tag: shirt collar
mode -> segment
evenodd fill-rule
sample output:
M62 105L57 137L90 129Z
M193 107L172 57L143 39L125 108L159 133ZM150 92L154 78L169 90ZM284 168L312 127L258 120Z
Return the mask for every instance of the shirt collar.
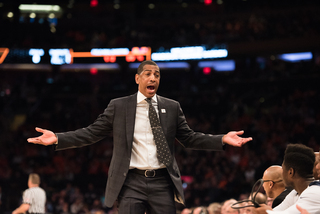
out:
M137 96L137 103L139 103L143 101L147 102L145 100L147 97L143 95L140 91L138 91ZM151 98L153 100L151 101L157 103L157 98L156 94Z

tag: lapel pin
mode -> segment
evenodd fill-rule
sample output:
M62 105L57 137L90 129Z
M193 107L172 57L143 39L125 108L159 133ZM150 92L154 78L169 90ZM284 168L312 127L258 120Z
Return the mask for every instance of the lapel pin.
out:
M166 113L166 110L165 109L161 109L161 113Z

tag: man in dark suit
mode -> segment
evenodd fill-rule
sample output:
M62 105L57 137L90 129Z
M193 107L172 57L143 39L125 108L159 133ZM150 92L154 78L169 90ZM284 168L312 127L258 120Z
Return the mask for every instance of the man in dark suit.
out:
M105 196L105 205L111 207L117 199L119 207L119 214L125 214L132 213L137 214L152 213L176 213L175 200L184 204L183 190L180 173L174 155L174 143L176 138L185 148L222 151L225 144L239 147L253 139L239 137L244 131L230 132L225 135L212 135L195 132L189 128L179 103L170 99L156 95L160 80L160 69L154 61L144 61L139 65L135 79L138 86L138 92L133 95L111 100L108 106L103 113L99 115L95 122L87 127L73 131L56 134L48 130L36 128L37 131L43 133L41 136L27 139L31 143L49 145L56 144L56 150L86 146L98 142L112 132L114 146L112 159L110 165ZM157 139L162 137L160 133L164 133L164 147L158 147ZM167 158L163 161L159 155L166 150L168 151ZM161 123L155 128L151 121L156 118ZM149 113L154 113L157 117L149 118Z

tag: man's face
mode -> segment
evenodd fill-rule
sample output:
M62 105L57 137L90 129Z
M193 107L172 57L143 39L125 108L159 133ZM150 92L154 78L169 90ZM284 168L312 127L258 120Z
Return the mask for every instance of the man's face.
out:
M137 84L139 85L138 88L141 93L148 98L149 98L153 97L156 93L159 86L160 80L160 76L159 67L154 65L146 65L143 67L143 71L139 74L136 74L135 79Z
M290 187L290 185L291 187L290 182L288 178L289 177L288 174L289 173L287 168L283 162L282 166L283 172L282 174L283 182L285 186L286 187Z
M268 181L271 180L264 174L262 178L264 181L267 181L265 182L263 182L263 187L265 191L267 196L270 196L270 190L271 192L270 183L272 181Z

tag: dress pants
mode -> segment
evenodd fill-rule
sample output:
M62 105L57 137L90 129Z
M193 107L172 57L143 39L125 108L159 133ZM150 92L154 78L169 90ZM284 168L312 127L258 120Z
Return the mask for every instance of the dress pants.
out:
M132 170L129 170L127 177L118 198L119 212L118 214L175 214L176 210L174 198L174 185L168 173L160 176L150 177L146 177L145 175L132 172Z

